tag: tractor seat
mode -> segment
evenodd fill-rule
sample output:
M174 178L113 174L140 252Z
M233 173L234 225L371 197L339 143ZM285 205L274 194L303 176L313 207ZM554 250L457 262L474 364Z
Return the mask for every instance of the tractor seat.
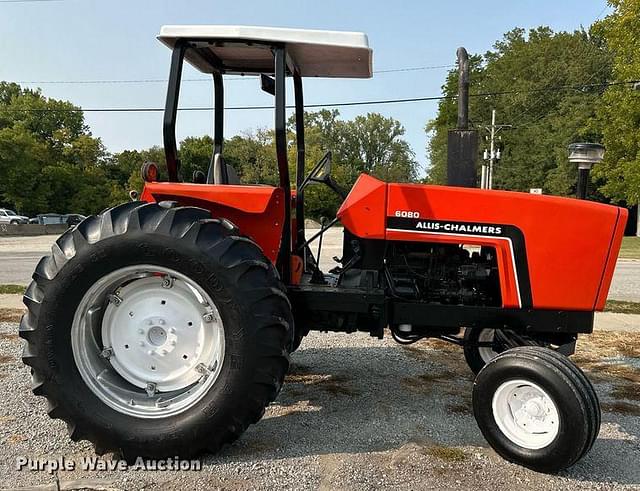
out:
M237 185L241 184L236 171L233 167L225 162L224 159L220 153L216 153L213 158L213 163L212 167L213 179L207 179L214 184L224 184Z
M239 178L235 169L232 165L228 164L225 163L227 169L228 183L228 184L239 185L241 184Z

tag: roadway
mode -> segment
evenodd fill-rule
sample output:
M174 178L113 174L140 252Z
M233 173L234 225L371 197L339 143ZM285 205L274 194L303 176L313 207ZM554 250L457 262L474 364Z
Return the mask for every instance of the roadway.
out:
M0 237L0 284L10 284L27 285L37 263L41 257L49 252L52 243L56 240L56 236L23 237ZM617 265L608 298L613 299L640 302L640 260L619 260ZM331 268L335 263L330 259L334 256L341 256L342 229L334 228L326 233L323 242L321 265L325 271ZM312 245L314 253L317 249L317 242Z

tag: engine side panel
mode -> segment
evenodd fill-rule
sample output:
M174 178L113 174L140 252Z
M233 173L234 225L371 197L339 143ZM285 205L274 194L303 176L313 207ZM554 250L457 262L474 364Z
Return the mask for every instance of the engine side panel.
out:
M140 199L148 202L175 201L184 206L195 206L209 210L213 217L226 218L238 226L242 234L248 236L261 247L265 255L275 264L279 251L284 215L284 198L282 189L269 186L231 185L212 185L185 183L153 182L146 183Z
M338 211L337 216L345 227L354 235L361 238L376 239L385 239L385 214L387 198L387 184L366 174L361 174Z
M411 184L388 184L386 240L397 240L472 244L496 247L500 272L502 302L504 307L574 310L593 310L602 306L613 271L607 267L617 255L627 211L616 207L579 200L512 192Z

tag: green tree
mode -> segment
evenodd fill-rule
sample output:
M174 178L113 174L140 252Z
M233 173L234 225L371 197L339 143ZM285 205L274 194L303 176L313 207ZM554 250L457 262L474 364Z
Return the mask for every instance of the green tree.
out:
M278 185L277 163L273 131L259 129L252 133L248 132L241 135L236 135L225 141L223 151L226 162L234 167L241 181L248 184L265 184Z
M430 161L426 178L427 182L441 184L447 183L447 152L448 130L454 128L457 122L457 103L455 99L458 85L458 74L456 70L450 70L447 75L444 83L441 88L445 97L439 101L437 114L435 118L427 122L425 129L427 136L427 153ZM483 76L482 59L481 55L472 55L469 57L470 77L473 89L477 91Z
M414 154L409 145L402 137L405 133L404 127L396 120L392 118L387 118L377 113L369 113L365 116L359 116L343 125L341 138L342 142L339 154L342 164L348 166L353 179L362 172L371 174L385 181L398 182L409 182L415 180L417 173L417 164Z
M369 113L365 116L359 116L351 120L341 120L337 110L320 110L322 111L305 113L306 169L308 173L327 151L332 151L332 175L338 184L346 190L350 189L359 175L364 172L386 181L395 182L406 182L415 180L417 173L417 164L415 156L408 143L402 138L405 132L403 126L395 119L385 117L377 113ZM305 204L308 216L317 218L321 216L334 217L342 199L326 187L315 185L305 189ZM293 117L289 119L290 148L289 155L292 177L295 173L295 121Z
M332 176L341 187L348 189L352 183L346 176L345 168L337 157L339 140L337 126L343 123L337 119L339 114L337 110L331 111L324 110L317 112L305 112L305 176L309 174L314 167L323 157L327 151L331 151L334 156L332 160ZM324 185L309 185L305 190L305 217L319 219L323 217L333 218L342 200L332 191ZM289 137L290 141L289 152L290 173L294 181L296 174L297 151L295 133L295 121L293 117L289 120Z
M20 125L0 128L0 176L0 189L5 206L11 206L25 213L32 213L43 211L48 204L48 197L39 192L39 172L47 161L49 152L46 144L40 141L30 132Z
M181 163L181 172L183 179L191 181L194 171L199 170L206 174L210 165L213 149L213 140L208 134L201 137L188 137L180 142L179 151L179 156Z
M80 136L88 133L83 114L79 107L75 106L69 102L46 98L38 90L24 89L15 83L0 82L0 126L9 126L19 124L39 138L49 143L60 151L64 145L76 139Z
M594 167L593 176L602 180L600 189L606 196L618 202L636 203L640 202L640 92L631 90L628 84L608 86L598 107L598 116L606 151L604 161L599 165ZM608 46L614 54L613 77L615 81L622 82L639 79L640 70L640 0L610 0L609 4L614 7L614 12L595 26L600 31L606 40Z
M611 55L598 31L554 32L546 26L527 31L515 29L505 34L492 50L481 56L472 56L470 118L473 126L479 130L482 137L487 135L485 128L491 122L491 110L496 109L499 123L513 125L513 130L501 132L504 151L494 174L494 187L506 189L525 191L532 187L540 187L547 193L566 195L573 193L577 175L576 168L568 163L566 149L570 142L585 140L599 140L601 136L595 115L595 111L611 72ZM451 71L442 89L449 98L441 101L437 117L426 125L430 139L428 147L431 163L427 178L432 182L443 183L446 179L446 156L447 130L456 126L457 72ZM482 139L481 150L485 147Z
M142 165L146 162L153 162L158 166L159 174L159 180L166 180L166 166L164 150L161 146L153 146L144 150L127 150L114 154L110 161L109 165L105 166L106 177L109 182L110 192L109 204L114 205L129 199L129 191L133 190L138 192L142 192L143 184L141 173Z
M47 98L38 91L23 89L17 84L0 82L0 184L0 197L6 205L13 206L28 214L47 212L68 212L91 213L104 208L111 203L109 197L112 186L107 169L110 164L110 158L100 139L92 137L85 124L82 110L68 102Z
M0 87L0 185L0 196L5 203L30 214L45 212L67 212L96 213L107 207L127 200L129 190L141 191L143 184L140 173L141 165L149 160L159 166L161 180L166 179L166 166L163 148L156 146L143 150L126 150L110 156L99 138L93 137L86 126L81 109L68 102L46 98L40 92L22 88L16 84L1 82ZM323 110L306 114L307 173L329 149L333 154L333 177L344 189L349 189L362 171L386 180L409 181L416 177L416 164L414 155L404 138L404 129L398 121L373 113L350 120L341 120L338 111ZM279 184L273 130L258 129L225 140L223 153L227 162L233 165L243 183ZM213 148L212 137L187 137L179 144L180 171L184 181L190 181L195 170L207 171ZM340 198L324 186L311 186L307 193L307 210L311 216L333 215L341 202ZM291 180L295 179L296 157L294 122L290 120L288 138Z

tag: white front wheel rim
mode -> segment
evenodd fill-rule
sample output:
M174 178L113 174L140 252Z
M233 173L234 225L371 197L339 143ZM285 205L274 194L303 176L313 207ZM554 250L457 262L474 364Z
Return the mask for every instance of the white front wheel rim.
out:
M533 382L519 379L505 382L498 387L494 394L492 401L493 417L499 429L512 442L527 449L536 450L546 447L552 443L558 435L561 422L556 404L546 391Z

